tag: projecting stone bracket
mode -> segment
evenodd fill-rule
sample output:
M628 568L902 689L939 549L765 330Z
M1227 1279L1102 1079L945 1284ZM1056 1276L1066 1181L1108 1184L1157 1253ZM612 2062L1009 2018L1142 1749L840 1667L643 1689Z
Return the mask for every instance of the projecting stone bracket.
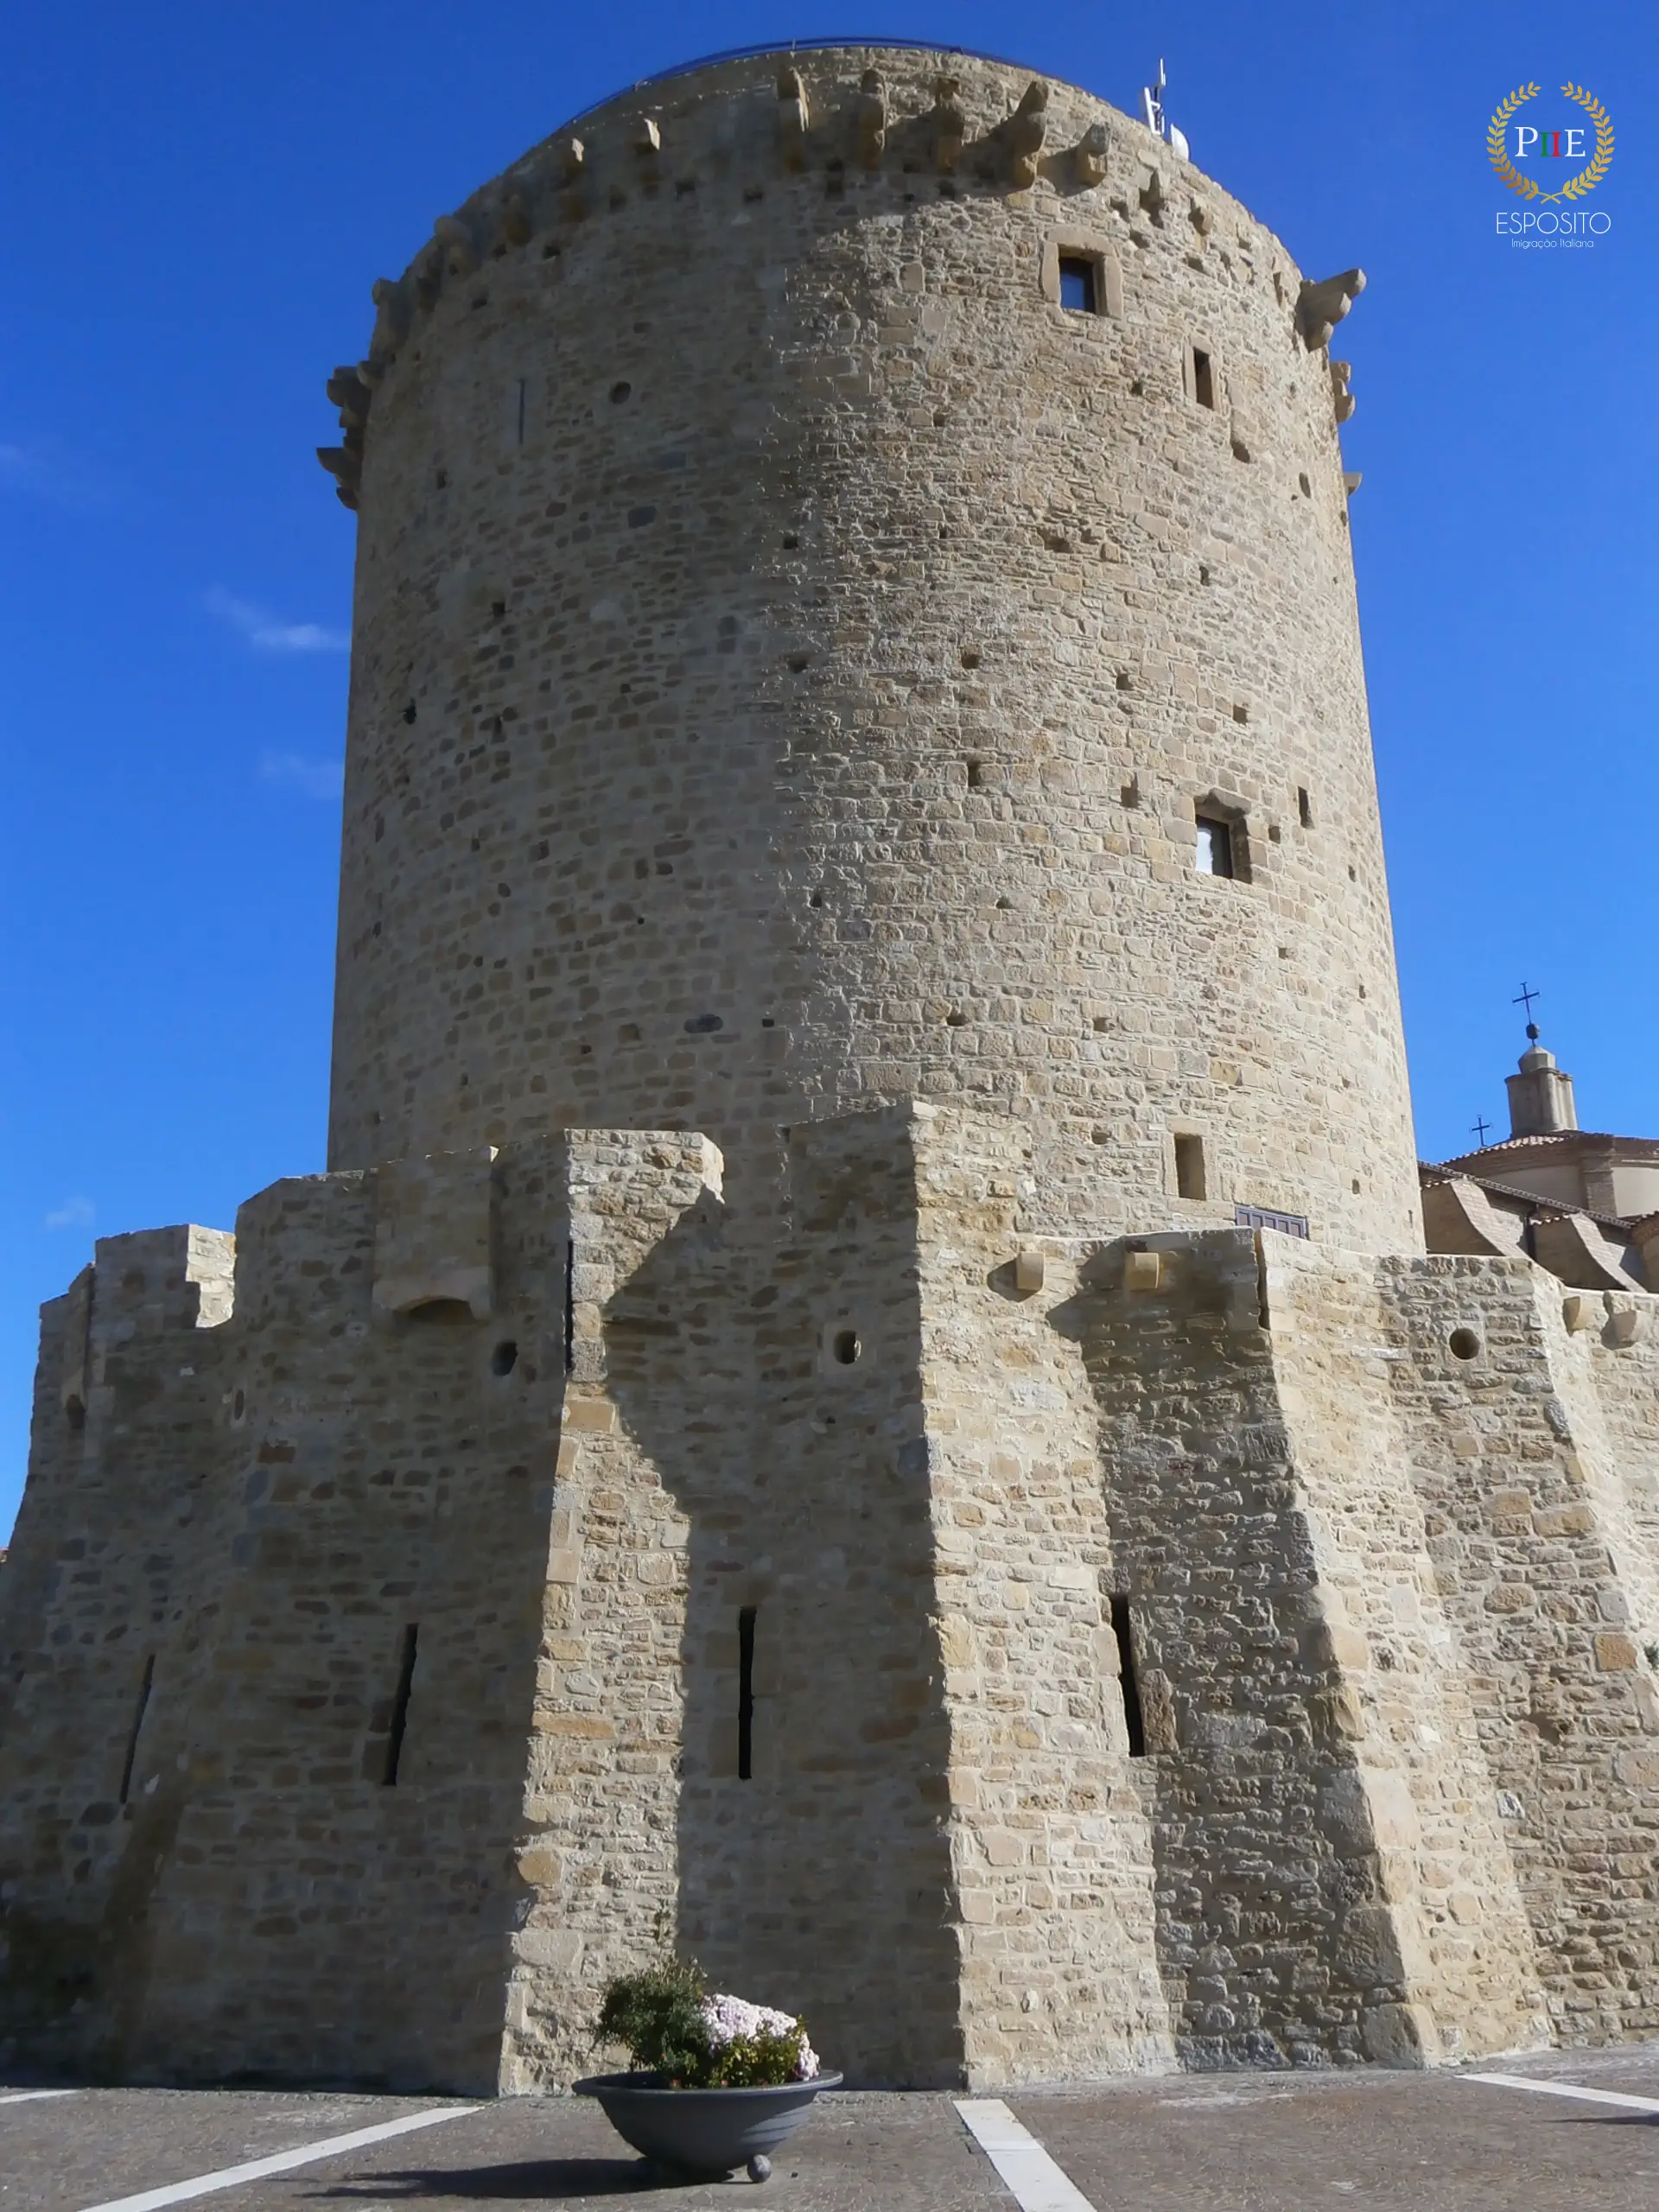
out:
M866 170L874 171L880 168L887 141L887 108L884 79L880 73L874 68L864 71L861 82L861 91L854 107L855 130L859 162Z
M1346 316L1355 298L1364 289L1366 280L1363 270L1357 267L1319 282L1302 281L1296 307L1296 325L1308 352L1315 352L1328 342L1337 324Z
M799 71L790 67L780 73L777 85L779 141L785 165L791 169L804 169L806 161L806 143L810 118L809 100Z
M1036 181L1038 162L1045 143L1049 88L1039 79L1031 82L1013 113L998 126L995 134L1007 152L1010 181L1018 188L1028 187Z
M960 99L960 79L951 76L940 76L936 84L936 104L932 117L935 164L939 175L952 176L957 170L967 130L966 115Z
M1087 130L1072 156L1074 175L1077 185L1084 189L1096 186L1104 180L1109 143L1107 130L1103 124L1096 124Z

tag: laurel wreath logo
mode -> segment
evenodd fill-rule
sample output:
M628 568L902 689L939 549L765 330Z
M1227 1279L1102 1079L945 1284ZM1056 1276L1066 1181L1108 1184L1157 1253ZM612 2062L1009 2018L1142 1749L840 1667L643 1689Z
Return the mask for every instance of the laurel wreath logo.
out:
M1615 142L1613 128L1603 105L1583 86L1569 83L1560 88L1565 94L1583 107L1595 127L1597 144L1592 160L1556 192L1546 193L1536 181L1523 176L1510 162L1506 150L1508 122L1517 109L1542 90L1537 83L1530 82L1513 90L1499 105L1490 119L1487 149L1491 164L1509 189L1527 200L1548 204L1580 198L1594 189L1606 175L1613 156Z

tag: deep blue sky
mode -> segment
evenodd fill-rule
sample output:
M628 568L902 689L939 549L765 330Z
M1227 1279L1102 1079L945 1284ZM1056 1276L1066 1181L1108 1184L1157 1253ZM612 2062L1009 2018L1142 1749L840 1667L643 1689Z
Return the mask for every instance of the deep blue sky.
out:
M336 435L323 378L366 347L371 280L401 270L440 214L565 118L632 79L716 48L846 29L949 41L1020 59L1129 107L1160 52L1195 160L1274 228L1310 275L1363 264L1371 282L1341 336L1361 404L1344 445L1365 479L1352 518L1421 1147L1431 1158L1464 1149L1477 1111L1502 1122L1503 1076L1523 1042L1510 999L1523 976L1541 986L1544 1034L1574 1073L1586 1125L1659 1135L1652 1004L1658 810L1653 751L1659 31L1651 0L1567 8L1561 1L1283 0L1283 4L1001 7L891 0L847 20L772 6L319 5L22 5L8 37L0 173L10 268L0 383L0 509L6 633L0 689L12 795L3 814L4 1089L0 1096L0 1532L22 1482L37 1301L65 1287L99 1235L188 1219L227 1227L246 1194L322 1164L352 524L312 455ZM1614 223L1593 252L1519 252L1492 235L1505 194L1485 163L1486 119L1507 91L1530 79L1598 92L1618 130L1613 170L1589 202Z

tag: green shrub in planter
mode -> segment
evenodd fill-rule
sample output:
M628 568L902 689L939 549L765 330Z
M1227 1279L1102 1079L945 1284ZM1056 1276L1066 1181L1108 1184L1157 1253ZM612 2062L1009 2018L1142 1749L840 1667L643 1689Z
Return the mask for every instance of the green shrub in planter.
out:
M594 2039L624 2044L634 2065L659 2074L673 2087L688 2088L772 2087L815 2078L820 2068L801 2022L786 2014L722 1993L710 1993L697 1964L664 1958L639 1973L616 1977L606 1989Z

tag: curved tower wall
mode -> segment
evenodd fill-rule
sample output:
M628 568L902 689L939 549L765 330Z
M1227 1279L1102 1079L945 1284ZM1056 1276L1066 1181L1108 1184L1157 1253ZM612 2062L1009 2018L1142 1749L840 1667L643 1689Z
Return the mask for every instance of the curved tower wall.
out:
M1140 124L1065 85L1011 124L1031 78L999 63L910 49L846 50L774 56L723 62L638 89L585 118L467 203L380 302L362 461L330 1150L334 1168L568 1126L683 1126L713 1136L738 1180L777 1158L779 1126L914 1093L1020 1115L1032 1139L1031 1218L1106 1228L1209 1215L1238 1200L1308 1215L1315 1235L1363 1249L1421 1246L1413 1145L1330 365L1298 332L1299 274L1274 236ZM1197 873L1195 812L1231 819L1241 875ZM1090 263L1097 312L1072 311L1056 297L1060 253ZM1201 1140L1204 1203L1179 1197L1174 1135Z

